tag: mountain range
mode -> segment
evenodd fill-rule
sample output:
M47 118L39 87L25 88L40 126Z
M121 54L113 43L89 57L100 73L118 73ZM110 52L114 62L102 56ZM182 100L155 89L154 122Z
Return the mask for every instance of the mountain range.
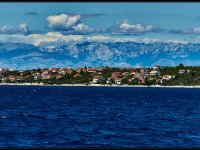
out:
M144 66L149 67L154 65L169 66L173 66L182 63L185 65L200 65L200 44L189 43L187 44L167 42L158 42L146 44L145 43L127 42L115 42L111 43L101 42L85 42L81 43L64 43L61 45L45 45L35 46L31 44L17 43L0 43L0 67L3 67L13 69L29 69L38 68L61 67L81 67L88 66L94 67L105 66L107 65L113 67L135 67Z

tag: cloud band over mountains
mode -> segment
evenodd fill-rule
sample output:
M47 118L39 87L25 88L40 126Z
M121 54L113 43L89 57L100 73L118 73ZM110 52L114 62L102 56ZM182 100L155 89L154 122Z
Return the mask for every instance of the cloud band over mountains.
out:
M196 35L200 34L200 27L196 27L184 29L166 29L156 26L149 24L135 23L131 23L128 19L113 25L110 27L103 29L96 29L90 26L83 22L84 20L84 16L102 16L107 14L85 14L83 13L75 14L60 13L62 14L50 15L46 17L46 21L48 28L46 33L41 33L41 31L32 30L27 23L21 23L17 26L13 26L7 25L0 26L0 32L1 36L0 38L0 42L9 42L7 41L15 42L33 44L37 46L41 44L44 45L50 45L51 42L54 45L58 45L67 42L83 42L87 41L94 42L114 42L121 41L119 42L125 41L123 42L129 41L149 43L156 42L166 42L185 43L185 40L173 39L162 40L158 38L154 37L148 37L148 33L158 33L163 34L161 33L176 34L196 34ZM40 14L31 11L24 14L30 16L36 16ZM193 38L193 42L200 43L200 38L198 37ZM142 35L144 37L137 38ZM119 37L123 35L125 37Z

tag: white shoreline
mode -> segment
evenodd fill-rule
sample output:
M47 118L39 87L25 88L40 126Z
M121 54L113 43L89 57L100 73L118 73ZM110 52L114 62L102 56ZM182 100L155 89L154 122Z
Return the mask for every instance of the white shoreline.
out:
M115 84L111 85L93 84L86 85L84 84L55 84L51 85L49 84L45 84L39 83L41 84L35 83L0 83L0 87L2 85L10 85L8 86L12 85L27 86L80 86L95 87L146 87L161 88L200 88L200 85L192 86L178 86L180 85L174 86L168 86L152 85L149 86L145 85L117 85Z

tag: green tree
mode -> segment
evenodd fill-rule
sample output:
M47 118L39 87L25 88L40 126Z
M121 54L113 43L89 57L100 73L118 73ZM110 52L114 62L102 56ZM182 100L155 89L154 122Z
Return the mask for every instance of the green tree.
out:
M24 76L31 75L31 71L29 70L25 70L22 75Z
M145 83L145 85L151 85L155 84L155 80L146 80Z
M136 77L135 79L131 80L132 81L128 84L133 85L137 85L139 81Z
M121 81L122 84L127 84L128 82L128 78L123 78Z
M178 67L178 69L184 69L185 67L181 62Z

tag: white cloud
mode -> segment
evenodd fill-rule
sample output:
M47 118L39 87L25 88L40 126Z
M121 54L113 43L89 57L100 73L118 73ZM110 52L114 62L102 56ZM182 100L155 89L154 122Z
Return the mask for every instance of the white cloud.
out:
M139 40L133 37L124 38L123 36L123 38L119 37L115 37L111 36L113 37L109 36L100 35L97 35L93 36L89 36L85 38L86 41L93 42L125 42L129 41L136 42Z
M57 43L62 42L79 42L83 40L83 36L81 35L64 35L58 32L48 32L48 33L44 35L38 34L33 34L28 36L33 39L33 44L37 46L40 45L40 44L46 42L44 43L59 42Z
M0 42L4 42L21 43L32 44L36 46L55 46L65 44L70 42L74 43L91 42L140 42L145 43L162 42L166 42L181 43L186 44L190 42L186 40L170 39L162 40L155 38L151 38L147 37L143 38L129 37L116 36L96 35L65 35L59 32L49 32L45 34L28 34L30 35L14 34L10 35L6 34L2 34L0 37ZM196 37L198 38L194 38L190 43L200 43L200 37Z
M70 34L85 34L90 33L94 30L93 29L82 23L80 19L80 15L71 15L65 14L62 14L58 15L49 16L45 19L49 22L48 23L49 28L55 31L63 31L63 33Z
M200 27L196 27L192 29L193 33L199 34L200 32Z
M28 25L25 23L23 23L19 25L19 29L23 32L25 33L29 31Z
M105 42L114 41L117 39L110 37L101 35L98 35L94 36L90 36L85 39L91 42Z
M146 43L159 42L161 41L158 39L146 38L144 38L143 37L142 42Z
M30 36L21 35L17 34L10 35L4 34L3 33L0 37L0 42L6 42L19 43L23 43L32 44L34 39L30 38Z
M173 29L169 30L169 33L182 34L200 34L200 27L192 27L194 28L182 29Z
M17 27L16 27L5 25L0 27L0 33L7 34L27 34L29 32L29 28L27 24L26 23L22 23Z
M163 29L156 27L155 27L152 25L135 24L131 24L127 21L129 20L125 20L120 24L116 25L111 28L111 33L114 34L122 34L129 35L136 34L140 34L144 33L142 34L149 32L159 32L163 31Z
M58 32L49 32L45 34L34 34L24 35L20 35L14 34L16 35L10 35L2 34L0 37L0 42L4 42L21 43L32 44L36 46L38 46L42 43L58 43L75 42L79 42L84 41L84 36L82 35L64 35Z
M150 31L154 29L152 25L145 26L141 24L130 24L129 25L128 20L127 20L123 21L123 23L118 27L121 27L119 28L125 31L129 31L129 30L137 32L146 32Z
M82 23L80 23L78 24L72 28L76 31L82 32L81 31L91 32L92 30L92 29Z
M61 14L59 15L55 15L47 17L47 20L49 24L49 28L56 29L60 28L63 29L67 29L77 24L80 19L80 15L70 16L66 14Z

